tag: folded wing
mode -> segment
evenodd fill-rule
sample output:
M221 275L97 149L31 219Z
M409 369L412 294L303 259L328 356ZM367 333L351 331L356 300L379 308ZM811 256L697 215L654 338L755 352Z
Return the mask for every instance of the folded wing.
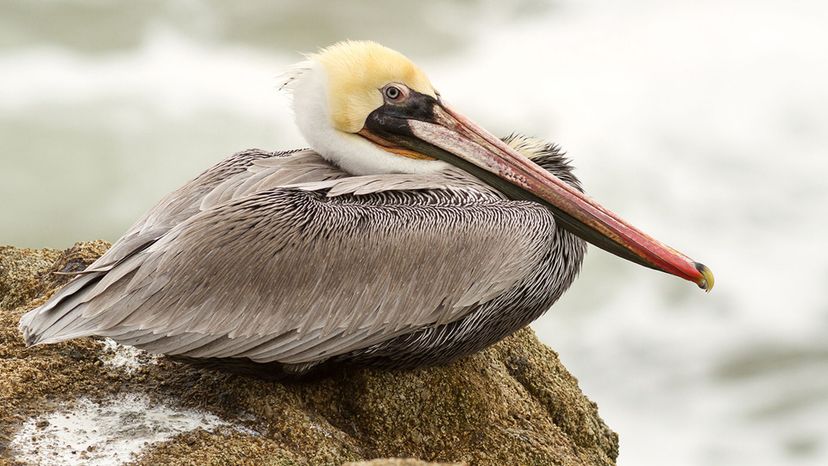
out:
M68 294L59 304L34 310L21 323L29 343L48 343L89 335L105 336L155 352L196 357L245 357L258 362L307 363L369 346L411 331L459 319L480 304L499 296L538 266L542 248L555 230L551 213L537 204L473 195L463 191L390 191L357 196L331 197L294 188L274 188L219 203L180 222L155 241L114 264L97 279Z

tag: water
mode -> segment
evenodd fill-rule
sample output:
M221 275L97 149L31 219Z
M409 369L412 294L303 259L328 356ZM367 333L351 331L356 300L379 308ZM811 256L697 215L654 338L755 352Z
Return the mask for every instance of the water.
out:
M636 1L487 2L358 2L334 7L322 2L249 2L233 6L218 2L2 2L0 7L0 244L64 247L79 239L115 238L155 200L222 156L246 147L289 148L303 145L282 97L275 91L277 74L299 55L341 38L372 38L405 51L420 64L453 105L497 134L519 131L552 139L569 151L590 194L646 231L708 264L716 274L717 287L709 296L676 278L643 269L592 249L580 279L552 311L534 325L542 339L556 349L621 438L620 465L828 464L828 293L823 291L828 275L826 202L828 195L828 5L824 1Z

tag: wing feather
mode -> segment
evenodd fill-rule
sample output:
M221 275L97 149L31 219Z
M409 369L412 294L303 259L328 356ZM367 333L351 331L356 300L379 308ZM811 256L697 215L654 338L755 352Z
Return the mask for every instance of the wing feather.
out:
M164 199L133 226L106 254L41 307L24 316L20 324L29 343L49 343L87 335L105 336L156 352L197 357L246 357L259 362L308 363L375 344L406 333L460 319L477 306L503 294L534 269L541 256L538 252L555 232L552 214L537 204L504 200L500 194L459 172L449 170L440 176L400 175L349 176L311 151L301 150L286 155L254 150L232 155Z
M540 258L538 250L555 230L551 214L537 204L491 198L469 198L461 192L445 191L438 202L431 192L380 193L332 198L317 193L282 188L259 192L218 204L179 223L157 241L112 267L82 302L77 303L59 330L48 328L40 334L45 340L56 341L81 335L105 335L155 352L203 357L246 357L259 362L307 363L374 344L411 331L460 319L473 308L506 292L535 268Z
M36 332L38 328L58 328L53 326L76 308L96 295L93 289L99 292L109 287L97 286L108 272L132 256L148 247L162 237L173 227L200 211L202 199L229 177L253 173L248 170L255 162L272 158L280 158L291 153L276 153L252 149L231 155L206 171L177 190L167 195L142 217L104 254L56 293L43 305L25 315L20 322L20 327L28 343L33 343L37 337Z

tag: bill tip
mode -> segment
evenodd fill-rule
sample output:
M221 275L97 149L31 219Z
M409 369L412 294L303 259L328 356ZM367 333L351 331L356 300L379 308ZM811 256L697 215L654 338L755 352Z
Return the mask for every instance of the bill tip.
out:
M702 276L697 283L699 287L707 292L711 291L714 285L714 276L712 272L708 267L703 264L699 263L694 263L695 267L699 272Z

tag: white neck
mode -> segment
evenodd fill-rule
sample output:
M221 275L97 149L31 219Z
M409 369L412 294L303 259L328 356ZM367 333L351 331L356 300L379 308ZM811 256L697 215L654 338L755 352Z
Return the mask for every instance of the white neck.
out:
M358 135L339 131L332 126L328 102L328 93L327 76L322 65L314 62L309 64L310 68L289 85L293 93L293 105L296 123L300 131L312 148L327 160L353 175L367 175L393 173L431 173L442 170L449 165L441 161L418 160L393 154L381 149L371 142Z

